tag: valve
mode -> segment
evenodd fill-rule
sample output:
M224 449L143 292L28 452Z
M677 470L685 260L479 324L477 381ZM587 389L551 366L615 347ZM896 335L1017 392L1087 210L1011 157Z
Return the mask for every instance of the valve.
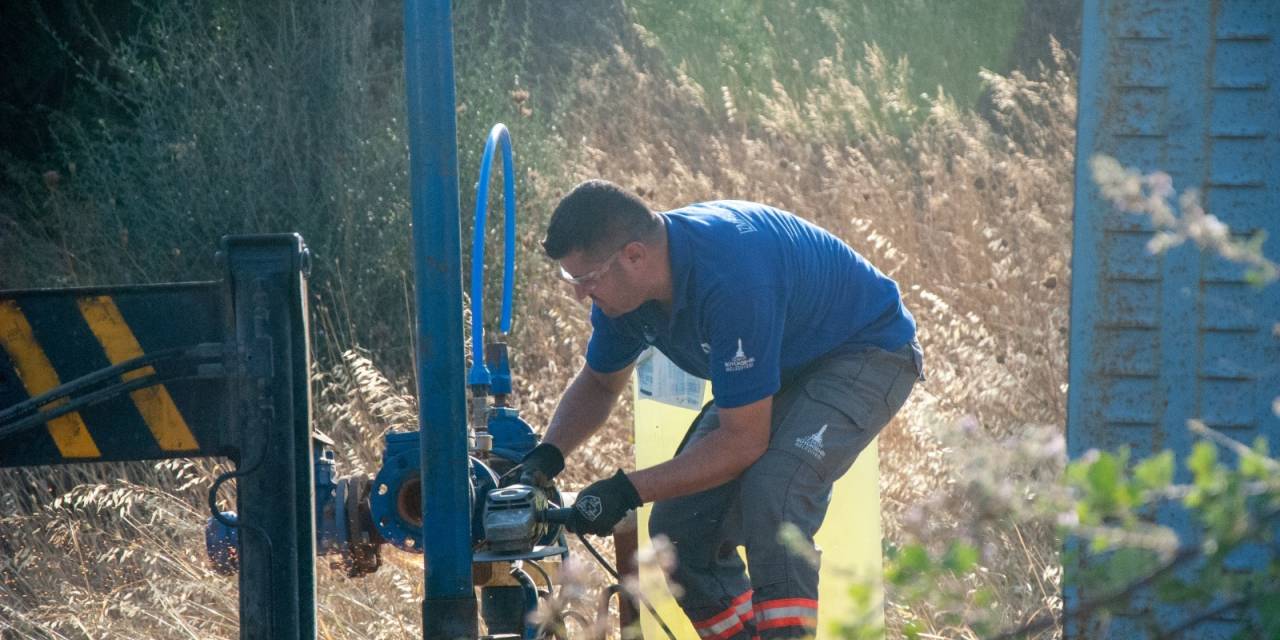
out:
M317 554L341 558L334 562L354 578L377 571L381 563L381 544L388 543L406 551L421 552L423 522L420 465L419 432L398 432L385 435L383 462L375 476L338 477L334 442L320 433L313 438ZM478 562L547 557L564 551L557 546L562 528L544 522L539 515L559 502L560 496L554 487L526 488L489 495L499 487L499 477L512 469L538 442L531 426L510 406L488 406L484 411L487 420L478 436L477 456L470 457L471 529ZM239 528L236 513L227 510L220 518L210 518L206 526L206 550L215 570L228 575L238 570Z
M359 577L376 571L381 563L380 548L384 541L373 524L369 509L370 479L363 476L336 478L336 459L332 440L318 433L313 436L314 477L316 501L316 554L341 557L336 565L346 570L349 577ZM232 575L239 570L239 517L234 511L222 511L219 517L209 517L205 530L206 552L215 571L224 575Z
M228 525L216 518L210 517L207 522L205 530L206 553L215 572L221 575L233 575L238 571L239 563L239 538L238 527ZM224 511L220 513L224 520L238 525L238 519L235 513L230 511Z

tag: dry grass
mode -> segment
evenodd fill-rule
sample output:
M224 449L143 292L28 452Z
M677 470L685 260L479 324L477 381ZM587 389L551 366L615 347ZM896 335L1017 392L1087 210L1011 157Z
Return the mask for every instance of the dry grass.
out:
M920 326L930 378L882 437L881 480L886 538L902 541L904 515L923 506L936 534L968 523L971 503L959 491L958 462L977 454L974 446L1000 447L1028 425L1052 425L1060 434L1065 418L1071 196L1075 108L1074 61L1059 49L1055 68L1004 77L986 73L996 110L991 121L959 108L944 96L934 99L926 124L904 141L879 124L890 120L907 72L870 48L853 81L833 74L827 87L799 101L777 98L757 125L735 121L731 104L723 121L713 116L699 87L650 75L625 50L591 68L582 81L581 101L575 108L583 153L574 177L604 176L634 189L660 208L725 197L761 200L795 212L835 232L897 280ZM1057 544L1047 527L1009 523L986 529L985 586L997 592L998 615L1010 625L1060 609ZM965 627L938 623L929 603L900 603L890 594L890 634L906 617L920 618L943 637L971 637ZM969 415L992 439L944 446L955 423Z
M930 377L881 440L883 514L887 539L903 540L926 518L931 532L981 533L988 541L980 584L997 592L996 613L1010 624L1060 609L1057 545L1048 529L1009 524L972 530L973 497L964 493L963 464L1034 424L1061 429L1065 419L1066 341L1075 82L1068 56L1032 75L986 76L996 99L992 121L959 108L943 95L934 99L925 125L905 140L880 123L891 122L906 71L869 49L852 80L831 72L827 86L796 100L777 98L758 122L742 122L729 104L721 117L707 100L723 100L682 78L666 78L632 58L654 52L622 50L585 68L561 134L572 155L563 178L543 178L531 167L522 208L538 219L575 180L599 175L633 188L661 208L720 196L760 200L795 212L829 228L899 281L920 326ZM203 557L201 504L214 464L206 461L71 469L64 475L5 470L0 498L0 638L229 638L237 636L235 581L210 572ZM554 282L550 264L535 258L523 262L514 368L521 385L517 401L531 424L545 424L564 385L581 364L589 329L586 310ZM349 352L334 369L318 375L319 427L338 440L343 473L373 473L380 459L382 437L388 430L411 428L415 412L408 379L387 379L360 352ZM382 571L354 582L320 564L320 629L322 638L417 638L422 583L417 557L390 550ZM632 462L629 405L573 459L564 481L572 490ZM972 631L924 602L900 602L889 593L890 636L908 617L925 621L936 637L973 637ZM537 255L540 223L525 224L520 240L525 256ZM967 439L953 427L966 416L984 437Z

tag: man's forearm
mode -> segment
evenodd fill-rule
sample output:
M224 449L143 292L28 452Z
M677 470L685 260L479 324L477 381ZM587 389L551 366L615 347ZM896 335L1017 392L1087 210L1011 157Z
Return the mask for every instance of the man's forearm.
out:
M720 426L691 444L674 459L650 468L639 470L628 476L645 503L689 494L717 486L735 478L760 457L768 448L773 399L769 397L742 407L719 410Z
M719 429L692 443L677 457L655 466L635 471L629 477L643 500L649 502L685 495L712 488L736 478L764 452L764 448L756 445L727 430Z
M566 456L583 442L606 421L621 390L600 383L585 367L574 379L563 394L549 425L543 441L555 445Z

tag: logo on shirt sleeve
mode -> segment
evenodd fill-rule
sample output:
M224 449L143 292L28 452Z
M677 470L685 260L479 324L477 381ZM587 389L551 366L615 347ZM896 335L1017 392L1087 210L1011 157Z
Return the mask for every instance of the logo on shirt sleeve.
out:
M733 358L724 363L726 372L737 372L752 368L755 362L755 358L746 356L743 346L741 337L738 341L738 349Z

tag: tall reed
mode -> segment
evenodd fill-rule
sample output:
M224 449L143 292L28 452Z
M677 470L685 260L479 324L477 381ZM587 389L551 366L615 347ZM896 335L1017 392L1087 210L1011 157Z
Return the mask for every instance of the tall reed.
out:
M1075 79L1073 59L1058 48L1053 66L1005 75L983 73L994 111L984 118L944 93L915 98L910 61L888 57L879 47L842 41L804 73L811 83L760 92L748 118L732 92L706 88L635 32L622 35L606 55L577 58L552 97L527 94L555 86L518 84L515 72L530 52L500 43L496 26L460 43L460 130L463 136L463 193L469 195L483 132L497 118L516 128L522 212L519 304L513 342L520 409L533 425L545 424L565 383L581 365L589 327L585 308L559 285L537 245L550 208L577 180L600 176L630 187L661 209L710 198L747 198L775 204L830 228L898 281L922 331L929 378L881 440L882 507L887 541L914 535L926 518L934 535L969 535L976 526L993 542L982 561L993 610L1013 624L1059 606L1057 544L1049 531L969 517L980 498L959 491L966 462L1000 448L1034 424L1061 431L1064 422ZM223 232L301 230L317 252L317 425L340 444L342 473L373 473L386 432L413 428L405 151L395 19L374 2L335 0L316 4L266 3L267 18L232 9L164 13L156 24L156 49L122 48L123 99L129 122L68 122L63 130L67 160L57 181L27 180L21 219L0 213L0 255L27 257L5 263L0 286L155 281L216 273L203 252ZM202 502L217 461L0 471L0 638L235 637L235 582L212 573L203 557ZM320 562L319 620L322 638L416 637L422 584L418 557L389 550L381 572L354 582ZM632 463L630 408L626 403L564 474L573 489ZM941 637L972 637L960 619L889 592L890 634L908 617L929 622ZM463 18L492 26L522 20L516 4L497 3L498 13L463 8ZM1011 473L1028 477L1054 470L1014 468Z

